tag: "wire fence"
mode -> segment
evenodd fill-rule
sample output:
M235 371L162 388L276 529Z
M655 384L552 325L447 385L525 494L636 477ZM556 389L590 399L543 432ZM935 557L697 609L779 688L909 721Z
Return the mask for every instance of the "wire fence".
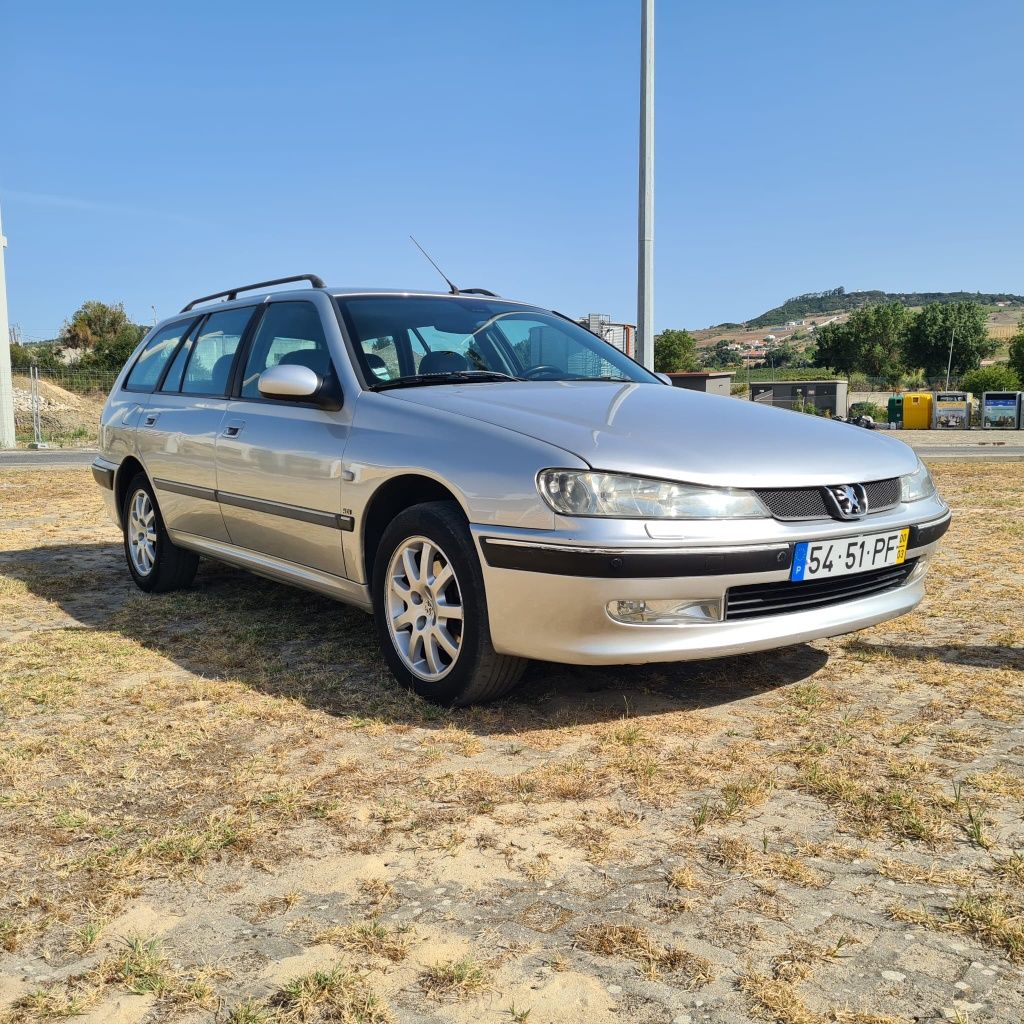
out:
M781 368L773 370L769 367L749 368L730 368L734 375L734 388L749 383L844 380L848 382L850 392L901 393L908 391L951 391L960 390L961 378L957 375L950 375L948 383L945 375L928 377L923 375L908 374L895 379L890 377L869 376L861 373L842 374L828 369L810 368Z
M118 375L118 371L80 369L72 366L60 367L15 366L13 370L13 383L16 439L20 443L37 446L74 447L95 445L98 440L99 419L103 404Z

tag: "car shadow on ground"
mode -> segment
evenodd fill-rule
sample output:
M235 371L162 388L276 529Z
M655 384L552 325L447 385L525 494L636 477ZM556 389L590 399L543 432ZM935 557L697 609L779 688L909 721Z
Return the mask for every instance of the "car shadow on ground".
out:
M192 589L171 594L147 595L135 588L128 575L121 544L91 544L41 547L0 552L0 574L22 583L32 594L55 604L64 614L47 623L34 613L23 622L0 623L0 640L24 640L41 628L85 628L120 634L205 679L230 678L266 694L300 700L308 706L332 713L428 727L455 724L477 733L489 735L717 707L810 678L828 662L827 653L806 644L770 652L703 661L641 666L578 667L541 662L530 663L521 685L503 701L483 708L444 711L410 696L395 683L382 660L371 616L325 597L272 582L222 564L203 560Z

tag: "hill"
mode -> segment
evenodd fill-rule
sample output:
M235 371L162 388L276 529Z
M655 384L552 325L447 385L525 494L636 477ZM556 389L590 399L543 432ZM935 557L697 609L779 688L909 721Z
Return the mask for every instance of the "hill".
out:
M827 291L807 293L789 299L780 306L770 310L747 322L745 326L749 329L783 325L788 321L852 310L868 304L888 302L898 302L906 306L916 307L935 302L946 303L968 300L972 300L984 306L993 306L999 303L1007 303L1019 307L1024 307L1024 296L1007 293L935 292L891 293L879 290L848 292L842 286ZM738 324L723 324L718 327L727 330L743 326Z

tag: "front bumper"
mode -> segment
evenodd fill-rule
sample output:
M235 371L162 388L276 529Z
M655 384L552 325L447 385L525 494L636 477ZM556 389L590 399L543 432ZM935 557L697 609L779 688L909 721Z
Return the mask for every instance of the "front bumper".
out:
M485 582L492 642L498 653L573 664L636 664L709 658L765 650L858 630L911 611L922 600L928 559L950 523L950 513L939 499L856 522L771 523L761 542L728 545L692 544L669 547L637 534L631 543L608 544L608 523L598 524L602 543L589 542L577 528L572 537L473 525ZM796 542L911 527L906 560L917 562L904 583L894 588L817 608L795 610L748 619L685 622L681 624L620 623L606 609L610 601L718 600L724 609L726 592L733 587L788 581Z

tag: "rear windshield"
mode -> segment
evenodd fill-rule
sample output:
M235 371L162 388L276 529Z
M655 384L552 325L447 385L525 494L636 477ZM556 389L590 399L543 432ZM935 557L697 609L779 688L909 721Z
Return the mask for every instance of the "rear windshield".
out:
M430 376L460 379L474 375L500 375L519 380L601 380L652 383L658 380L621 352L573 322L539 308L477 297L360 296L338 298L338 304L369 383L394 384Z

